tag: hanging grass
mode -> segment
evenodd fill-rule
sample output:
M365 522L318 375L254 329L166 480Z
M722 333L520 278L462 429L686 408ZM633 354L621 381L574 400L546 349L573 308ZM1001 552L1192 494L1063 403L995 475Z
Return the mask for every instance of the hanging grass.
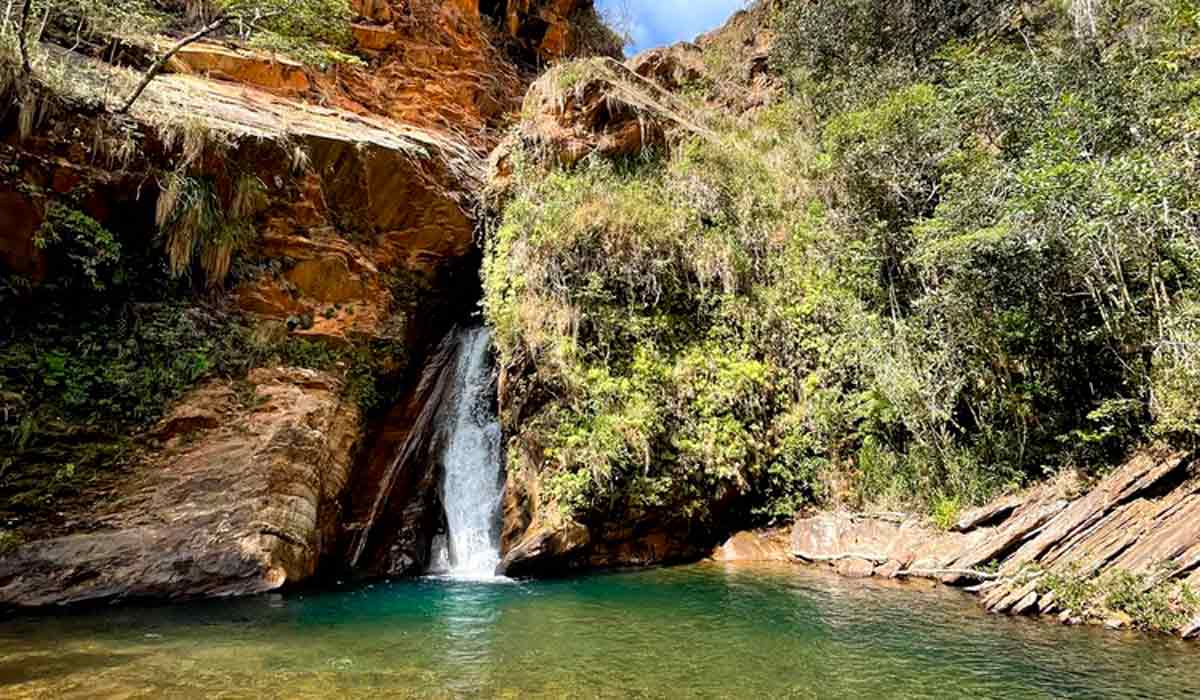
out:
M226 281L235 254L244 248L254 237L253 217L268 204L265 184L254 175L243 175L235 182L228 205L222 202L216 188L209 179L172 172L160 182L161 193L156 208L156 223L162 233L172 276L179 277L190 272L197 260L209 287L219 287Z

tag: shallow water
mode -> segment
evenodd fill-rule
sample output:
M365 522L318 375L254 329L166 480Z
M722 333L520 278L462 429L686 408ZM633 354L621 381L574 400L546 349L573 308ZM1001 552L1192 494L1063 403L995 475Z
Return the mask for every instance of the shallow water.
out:
M47 618L21 618L0 623L0 698L440 698L473 697L547 698L770 697L813 698L1194 698L1200 696L1200 647L1173 640L986 616L968 596L953 591L854 581L795 567L705 565L595 576L560 581L480 583L433 579L377 585L363 589L153 608L123 608Z

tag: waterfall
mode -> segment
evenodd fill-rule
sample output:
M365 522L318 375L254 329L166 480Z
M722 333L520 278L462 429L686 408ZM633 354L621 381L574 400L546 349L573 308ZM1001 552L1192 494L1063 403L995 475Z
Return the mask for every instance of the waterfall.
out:
M438 423L443 435L441 494L446 517L447 533L434 543L432 571L462 578L492 578L500 560L499 543L500 510L503 493L503 475L501 467L500 429L496 413L492 371L490 333L485 327L462 330L450 396L439 412Z

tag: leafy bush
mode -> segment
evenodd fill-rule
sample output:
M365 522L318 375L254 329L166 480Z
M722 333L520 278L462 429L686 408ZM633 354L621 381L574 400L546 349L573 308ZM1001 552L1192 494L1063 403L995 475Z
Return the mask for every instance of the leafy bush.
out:
M924 2L896 2L892 0L844 0L811 2L801 1L785 2L776 20L780 37L774 48L776 64L785 71L800 67L812 72L820 80L838 73L889 62L903 62L917 68L930 60L935 52L952 39L965 39L991 26L1015 9L1017 3L991 0L928 0Z
M247 331L238 327L236 319L177 302L141 305L124 311L70 316L65 328L52 318L38 324L32 332L7 344L1 352L4 385L35 398L60 417L88 424L113 425L130 421L140 424L157 418L165 405L201 379L216 372L231 373L246 369L251 351Z
M955 510L1069 465L1102 470L1150 436L1191 444L1197 435L1195 305L1200 270L1195 96L1200 77L1191 47L1200 35L1194 2L1113 3L1085 32L1067 5L957 2L911 3L837 0L785 3L776 18L775 68L793 78L788 99L741 121L708 115L716 137L679 138L668 151L619 163L537 164L535 152L517 158L515 194L486 245L484 306L508 370L526 398L506 418L518 441L530 447L559 503L583 518L657 508L703 524L729 507L746 520L782 517L815 498L922 508L948 523Z
M51 202L47 208L44 219L35 240L35 245L64 261L69 269L59 270L59 275L67 281L80 280L92 291L103 292L109 285L121 283L121 246L112 233L99 224L96 220L80 211L57 202Z

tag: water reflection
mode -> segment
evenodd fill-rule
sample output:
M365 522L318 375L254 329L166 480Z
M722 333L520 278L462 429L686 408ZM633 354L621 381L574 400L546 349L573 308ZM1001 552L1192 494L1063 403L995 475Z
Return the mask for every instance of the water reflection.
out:
M109 698L113 697L224 698L485 698L770 697L824 698L1176 698L1200 696L1200 681L1193 672L1200 648L1163 639L1118 635L984 615L962 594L845 580L786 567L700 566L535 583L485 583L428 579L332 593L144 609L133 608L63 617L15 620L0 624L0 698Z
M496 630L502 614L501 600L504 594L496 587L506 585L502 582L470 581L447 579L442 582L442 594L436 600L433 610L435 625L434 638L440 641L439 653L444 660L448 690L459 696L478 694L493 684L491 670L494 666L493 651Z

